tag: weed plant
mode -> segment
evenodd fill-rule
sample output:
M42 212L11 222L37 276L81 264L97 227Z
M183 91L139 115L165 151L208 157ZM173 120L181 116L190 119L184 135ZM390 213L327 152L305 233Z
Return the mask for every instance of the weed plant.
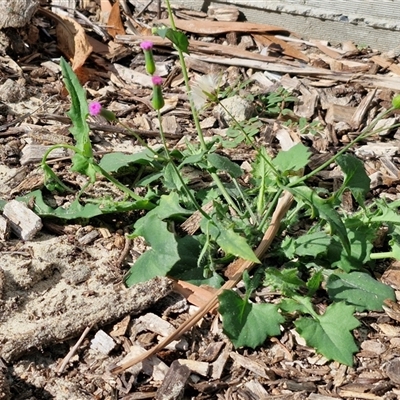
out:
M188 38L176 29L168 0L167 3L172 27L155 28L153 33L170 39L178 53L197 133L196 141L187 142L185 150L169 149L161 127L159 132L163 147L156 151L148 146L133 132L143 147L143 151L136 154L111 153L106 155L98 162L93 155L87 120L88 114L101 114L110 121L118 121L115 116L96 102L88 104L85 92L67 62L61 59L61 67L65 85L70 95L72 104L69 113L75 145L55 145L47 152L41 163L46 179L46 187L51 191L72 191L56 175L47 163L48 154L59 146L74 151L71 170L87 177L87 185L94 183L100 174L115 185L126 195L123 201L104 199L83 204L79 199L86 186L81 189L69 207L53 209L46 204L40 191L31 192L25 199L35 197L35 211L42 216L54 216L64 219L91 218L98 215L138 209L147 211L132 227L131 238L142 236L152 248L139 257L126 276L125 282L128 287L163 274L199 285L205 284L220 288L224 281L223 272L226 265L238 257L258 264L254 274L244 273L245 294L230 290L224 291L219 298L219 311L222 317L224 331L236 347L256 347L262 345L268 337L280 334L282 324L292 324L308 345L327 358L349 365L353 365L353 354L359 349L351 332L361 324L354 313L369 310L380 311L386 299L395 299L393 290L374 278L375 259L386 257L400 259L400 228L399 201L388 204L383 200L365 201L371 184L361 162L347 150L373 133L377 121L399 107L399 97L394 99L392 108L384 111L350 143L324 164L313 171L306 170L311 156L307 147L300 142L273 158L255 139L262 124L256 118L245 124L234 122L225 139L216 136L206 142L199 121L199 105L220 102L220 98L212 86L192 89L184 61L188 50ZM293 206L282 221L280 233L274 242L267 259L258 260L253 251L263 236L278 201L285 191L294 196ZM335 162L343 172L343 182L338 190L330 193L308 185L309 179ZM153 106L161 122L161 109L164 104L161 79L156 74L150 41L141 44L146 58L146 67L153 80ZM240 166L218 152L220 148L235 148L244 142L257 151L250 172L245 172ZM287 104L297 100L283 89L267 96L263 100L271 115L278 116L285 110ZM135 167L139 176L134 179L135 187L146 188L144 196L136 194L135 189L121 184L115 177L116 172L126 166ZM192 235L177 235L175 227L195 212L201 215L200 228ZM208 175L211 183L206 189L194 190L187 174L188 167ZM374 253L374 241L381 227L387 228L389 252ZM359 206L355 212L349 213L342 206L342 195L349 191ZM253 301L254 292L262 286L271 290L271 303ZM302 123L301 130L308 133L315 126ZM204 211L204 205L211 205L211 211ZM314 306L318 300L324 311Z

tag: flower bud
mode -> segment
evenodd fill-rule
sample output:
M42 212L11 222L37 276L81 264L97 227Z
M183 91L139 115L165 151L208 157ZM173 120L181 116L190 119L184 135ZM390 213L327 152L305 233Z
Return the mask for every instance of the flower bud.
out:
M156 69L155 63L152 51L153 43L150 41L143 41L140 45L144 53L146 70L148 74L152 75L155 73Z
M152 78L153 86L153 90L152 103L153 107L155 110L159 110L163 107L165 103L163 98L162 89L162 78L158 76L153 76Z
M116 120L117 119L114 113L102 107L102 106L98 101L94 101L90 103L89 104L89 113L91 116L95 116L100 115L106 119L107 121L112 122Z
M400 95L398 95L394 97L392 101L392 106L396 109L400 109Z

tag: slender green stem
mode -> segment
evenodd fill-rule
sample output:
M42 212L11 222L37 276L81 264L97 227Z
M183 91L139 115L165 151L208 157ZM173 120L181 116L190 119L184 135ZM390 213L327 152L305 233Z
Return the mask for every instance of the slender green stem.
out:
M167 159L170 164L174 169L186 193L191 200L196 209L207 219L211 218L201 207L185 183L180 171L179 171L170 155L162 125L162 121L161 114L160 110L157 110L157 115L159 122L159 129L160 135Z
M68 144L56 144L58 145L51 146L45 153L42 158L42 159L41 163L43 164L47 162L47 159L50 153L54 150L58 148L64 148L69 149L76 153L81 154L83 153L76 147Z
M393 253L393 251L388 251L390 252L386 252L372 253L370 255L370 259L373 260L381 259L392 258L396 258Z
M132 198L137 201L143 200L143 198L139 196L130 189L125 186L106 171L101 167L97 164L94 164L95 168L107 179L111 182L123 192L125 193Z
M300 183L302 183L326 168L340 156L346 152L358 142L375 133L373 129L378 121L388 114L393 111L393 107L388 110L380 114L359 136L345 146L336 154L327 161L317 168L308 174L292 182L287 185L289 187L297 186Z
M184 56L182 50L175 46L178 53L180 62L186 90L189 95L189 101L193 117L193 119L200 144L201 149L205 152L209 151L208 150L200 124L199 116L193 100L191 94L191 89L189 83L188 69L187 69ZM229 205L240 215L240 212L234 201L226 190L219 177L216 173L210 173L211 176L214 182ZM176 31L176 27L171 6L169 0L166 0L166 4L172 29Z
M193 119L198 136L201 148L203 151L207 151L207 146L205 142L204 137L200 123L198 113L191 95L191 89L189 83L188 69L187 69L185 60L183 52L179 48L175 46L176 51L177 50L180 62L186 90L189 95L189 101L193 117ZM169 0L166 0L166 4L172 29L176 31L176 27L171 6Z
M264 226L266 225L267 221L270 217L275 209L279 199L281 196L283 192L283 189L279 189L275 194L272 200L268 202L269 204L268 208L261 221L260 224L259 223L261 229L264 230Z
M118 124L119 124L127 130L131 135L135 137L135 138L138 142L152 153L153 153L154 156L159 157L158 153L149 146L137 133L125 124L121 122L121 121L117 119Z
M243 202L254 224L257 222L257 218L253 212L251 207L247 200L245 195L244 194L242 189L235 178L232 178L232 180ZM243 216L243 213L241 213L241 216Z

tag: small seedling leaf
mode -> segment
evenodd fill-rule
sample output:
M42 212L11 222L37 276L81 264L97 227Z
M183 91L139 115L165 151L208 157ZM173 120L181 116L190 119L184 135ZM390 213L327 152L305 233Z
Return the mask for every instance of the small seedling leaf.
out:
M395 300L394 290L373 278L369 274L362 272L353 272L349 273L335 273L330 275L327 282L327 290L331 299L335 301L344 301L352 305L356 306L357 311L362 311L366 310L375 311L382 311L382 306L386 299Z
M318 211L319 216L327 221L330 225L333 232L337 234L343 245L347 253L351 255L351 248L345 225L344 224L340 216L333 207L329 200L322 199L315 191L310 188L306 186L300 186L296 187L288 187L287 190L291 192L295 197L297 196L301 198Z
M361 324L353 315L355 308L342 302L331 304L322 316L306 317L302 317L295 321L296 330L306 341L307 345L313 347L320 353L329 359L334 360L349 366L353 366L353 353L358 350L353 337L351 331Z
M222 226L217 228L219 229L218 235L215 239L217 243L226 254L230 254L244 259L256 263L260 263L254 252L247 242L245 238L241 236L237 233L231 228L227 228Z
M241 170L240 166L233 162L228 158L215 153L212 153L207 156L207 158L209 162L216 170L221 171L227 172L231 177L236 178L240 177L243 173L242 168Z
M370 189L370 179L367 175L364 168L363 163L358 159L350 154L344 154L339 156L336 161L342 170L345 176L343 186L349 188L354 197L358 203L362 206L364 205L364 200L366 195Z
M280 151L274 159L273 163L278 170L282 172L297 171L303 168L308 164L309 160L311 154L308 148L301 143L300 142L286 151Z
M67 114L71 119L73 126L69 129L74 138L77 148L81 151L83 156L88 157L92 157L92 150L89 135L89 127L86 120L89 113L87 101L86 97L86 93L73 70L63 57L61 57L60 62L64 82L67 90L71 97L71 109Z
M236 348L244 346L254 348L263 343L267 337L280 335L280 324L284 322L284 319L278 311L278 306L270 304L253 304L243 299L233 291L225 290L219 297L219 311L222 317L224 333L228 336Z
M127 154L118 152L105 154L98 165L108 173L118 172L119 168L127 167L132 164L147 165L151 163L154 159L154 155L147 149L140 152L132 154Z
M188 48L189 44L189 42L185 34L181 32L174 30L170 28L157 28L157 33L160 37L164 38L168 38L178 49L187 54L189 54Z
M146 241L152 248L141 255L129 271L124 281L128 287L140 282L144 282L157 276L165 276L179 260L178 244L175 235L168 230L168 224L160 219L155 213L146 218L146 223L141 225L136 229L135 234L139 236L143 236Z

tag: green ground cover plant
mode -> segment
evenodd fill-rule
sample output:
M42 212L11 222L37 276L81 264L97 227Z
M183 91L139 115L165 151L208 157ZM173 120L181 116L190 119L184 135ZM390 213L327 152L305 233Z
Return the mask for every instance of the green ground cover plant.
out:
M224 281L223 272L226 266L237 257L257 263L258 267L252 275L244 273L244 292L227 290L220 295L219 301L224 331L236 347L258 347L269 337L279 335L283 326L293 326L309 345L325 357L349 365L353 365L353 354L359 349L351 332L361 324L354 313L369 310L381 311L385 299L395 299L393 290L375 279L376 260L386 257L400 259L400 216L397 211L400 202L387 203L382 200L367 200L370 182L361 162L349 152L350 148L373 133L377 121L399 107L400 97L395 98L391 109L385 110L355 139L313 172L307 169L311 153L301 142L271 158L265 148L257 144L256 137L262 123L256 118L245 124L234 121L226 138L214 137L207 141L200 127L198 98L195 104L185 62L188 45L187 37L175 28L171 10L167 1L172 27L155 28L153 33L170 39L178 53L197 132L196 140L188 142L184 150L170 149L160 127L161 148L155 151L139 138L144 150L136 154L111 153L98 160L94 157L89 135L88 115L100 114L110 121L118 123L117 117L96 102L88 104L86 93L66 61L61 59L63 79L71 98L71 109L68 114L72 122L71 132L76 145L55 145L43 157L41 165L45 174L47 191L72 192L71 188L60 180L47 163L48 155L57 147L70 148L74 153L71 170L87 177L87 182L75 196L74 201L67 207L52 208L47 205L41 190L30 193L20 200L35 199L35 212L44 217L52 216L64 219L88 219L108 213L144 210L144 215L134 223L130 237L143 237L152 248L141 255L125 276L127 287L163 274L194 283L221 287ZM252 251L262 238L279 199L285 191L294 196L294 204L282 221L280 233L271 247L268 258L259 260ZM101 174L125 194L124 200L104 199L82 202L81 196L87 186L95 182ZM310 178L335 162L343 172L343 182L338 190L331 192L310 186ZM163 104L162 79L156 75L151 42L144 42L141 46L145 54L147 72L152 75L153 87L152 104L160 120ZM256 150L256 155L251 165L251 172L246 172L237 164L217 151L221 148L234 148L244 143ZM270 114L277 116L283 113L287 104L297 100L283 89L262 99ZM178 234L176 228L196 211L201 214L198 232L192 235ZM207 189L196 190L191 186L187 168L209 175L211 183ZM117 180L114 174L124 167L133 168L139 176L131 179L135 187L128 187ZM389 252L375 252L374 241L377 233L383 226L387 229ZM342 207L342 196L349 191L358 204L358 209L351 214ZM271 288L270 302L256 303L253 294L261 287ZM220 101L219 93L199 88L204 99L203 106ZM303 121L300 127L303 131L312 130L314 126ZM202 207L211 203L212 212L205 212ZM134 188L142 188L143 195L138 195ZM243 183L246 173L249 184Z

